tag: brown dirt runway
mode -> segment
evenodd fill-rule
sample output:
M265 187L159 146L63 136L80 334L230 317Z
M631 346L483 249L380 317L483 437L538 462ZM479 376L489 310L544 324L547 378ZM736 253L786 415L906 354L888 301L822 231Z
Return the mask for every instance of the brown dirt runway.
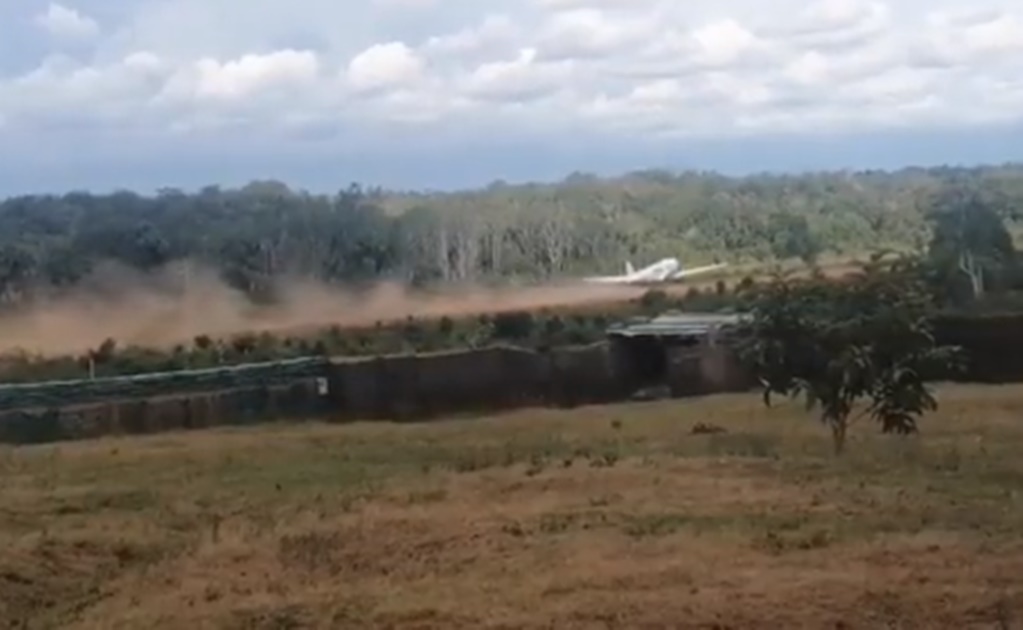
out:
M0 354L17 351L48 355L83 353L111 337L123 345L163 347L190 342L197 335L225 337L246 332L266 331L283 334L304 334L329 326L367 326L379 321L400 321L407 317L434 318L518 310L533 310L616 303L638 298L651 287L591 285L571 280L543 285L498 288L463 286L429 292L412 292L396 284L383 283L368 291L357 293L300 278L281 278L281 303L273 308L255 308L243 295L225 285L212 271L190 268L185 282L182 269L177 267L144 276L129 270L105 267L76 290L37 304L31 309L0 318ZM745 275L761 278L754 267L747 266L681 284L665 285L664 290L680 296L693 287L710 290L720 278L732 285ZM847 263L825 266L826 273L839 274L849 269Z

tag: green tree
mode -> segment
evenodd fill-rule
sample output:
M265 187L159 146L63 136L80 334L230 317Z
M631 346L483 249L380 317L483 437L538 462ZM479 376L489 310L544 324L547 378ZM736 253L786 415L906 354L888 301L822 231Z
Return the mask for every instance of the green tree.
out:
M813 263L824 248L816 236L811 231L806 217L788 212L783 212L771 216L768 225L770 233L770 245L771 251L775 258L780 259L798 258L807 263Z
M498 312L493 318L493 335L495 339L512 340L521 340L529 338L535 330L536 322L532 313L527 311Z
M1016 258L1012 239L1005 225L1005 218L1012 215L1013 209L1008 200L996 191L980 189L968 183L946 187L929 197L926 215L932 224L933 233L928 248L928 258L937 282L951 298L966 292L974 299L980 298L993 285L1003 284L1015 271Z
M883 431L905 434L917 431L917 417L936 408L936 401L924 382L929 373L957 366L958 349L938 346L932 333L930 318L934 304L916 261L901 259L893 261L875 257L859 274L843 282L830 282L819 279L797 280L779 274L771 283L750 290L751 320L742 326L741 355L763 384L765 404L770 405L773 395L803 397L809 410L817 411L822 422L830 429L836 454L843 452L849 425L860 417L869 416L879 423ZM855 419L850 417L859 403L867 405Z
M1023 207L1023 167L1011 165L970 169L944 168L774 176L725 177L714 173L649 171L610 177L577 176L549 184L498 185L470 191L385 191L352 185L330 195L311 194L273 181L258 181L236 189L208 186L194 193L165 188L150 196L135 193L35 195L0 200L0 308L15 308L49 293L72 289L111 260L145 273L159 274L166 266L188 260L188 268L213 270L252 300L275 299L282 278L312 279L351 286L391 280L420 285L455 282L471 283L583 275L618 269L624 259L638 263L685 251L686 263L696 265L719 257L736 263L798 257L809 260L825 252L858 255L882 246L901 249L923 246L932 231L938 286L951 286L969 297L972 277L979 279L985 292L1008 285L1014 276L1013 265L1004 265L1007 239L989 211L976 211L977 202L959 203L973 195L997 214L1010 232L1019 225L1011 209ZM971 277L959 267L981 270Z

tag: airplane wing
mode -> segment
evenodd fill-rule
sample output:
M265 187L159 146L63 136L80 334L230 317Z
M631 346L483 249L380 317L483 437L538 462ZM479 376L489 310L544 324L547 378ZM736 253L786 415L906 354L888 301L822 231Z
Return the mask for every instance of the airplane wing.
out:
M658 282L663 282L667 281L671 279L673 275L670 270L658 270L655 276L649 278L649 281Z
M671 276L671 279L680 279L692 276L722 269L727 267L727 263L719 263L706 266L680 270Z

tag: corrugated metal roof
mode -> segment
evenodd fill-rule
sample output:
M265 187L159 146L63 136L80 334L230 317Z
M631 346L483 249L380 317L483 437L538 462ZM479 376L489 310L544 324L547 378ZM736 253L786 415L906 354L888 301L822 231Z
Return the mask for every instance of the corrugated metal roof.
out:
M701 336L724 326L736 325L742 320L742 316L737 314L691 314L667 314L645 320L632 320L611 326L607 331L608 335L627 336Z

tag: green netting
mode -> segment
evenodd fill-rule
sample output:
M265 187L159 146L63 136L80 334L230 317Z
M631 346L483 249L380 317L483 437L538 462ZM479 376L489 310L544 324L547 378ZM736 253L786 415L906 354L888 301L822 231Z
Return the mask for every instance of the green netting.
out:
M304 378L326 376L329 360L323 357L313 357L212 368L94 379L58 381L24 384L0 384L0 410L65 407L83 404L125 399L154 397L188 393L287 385Z

